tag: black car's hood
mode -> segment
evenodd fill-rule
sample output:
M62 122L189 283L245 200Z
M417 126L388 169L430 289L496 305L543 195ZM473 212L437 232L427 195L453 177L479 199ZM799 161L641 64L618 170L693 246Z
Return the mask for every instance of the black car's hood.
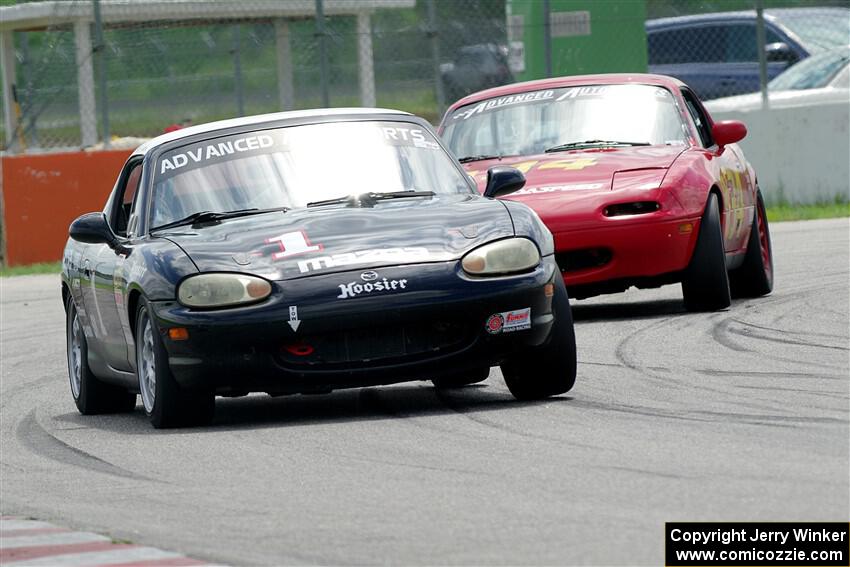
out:
M511 217L502 203L475 195L442 196L377 202L374 207L352 207L337 205L295 209L285 213L277 212L224 220L217 224L180 227L154 233L175 242L188 254L202 272L211 271L243 272L275 280L293 279L319 273L325 274L360 268L367 269L381 266L454 260L481 243L514 235Z

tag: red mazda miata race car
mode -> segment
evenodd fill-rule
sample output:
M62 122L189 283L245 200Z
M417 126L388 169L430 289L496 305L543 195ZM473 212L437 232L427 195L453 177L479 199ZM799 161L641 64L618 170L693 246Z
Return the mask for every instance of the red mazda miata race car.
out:
M508 164L525 173L527 185L506 198L523 201L537 212L554 235L557 262L573 298L681 282L686 308L696 311L721 309L730 306L732 296L753 297L770 293L773 285L772 250L764 205L754 170L735 143L746 136L745 124L735 121L714 122L692 90L678 80L666 76L635 74L615 74L547 79L494 88L465 97L450 107L439 128L445 141L483 191L489 167Z

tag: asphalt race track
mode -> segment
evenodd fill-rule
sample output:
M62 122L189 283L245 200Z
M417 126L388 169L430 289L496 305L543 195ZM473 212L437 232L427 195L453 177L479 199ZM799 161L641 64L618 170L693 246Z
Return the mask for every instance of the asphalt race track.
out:
M57 275L2 279L2 343L0 512L50 521L223 563L420 564L663 564L664 521L753 520L848 520L850 503L850 221L843 219L773 225L777 290L766 298L736 301L728 312L685 314L678 285L574 302L579 352L579 380L570 394L535 404L514 402L495 368L485 384L439 395L427 382L309 397L218 399L215 427L159 433L151 428L140 407L130 415L81 417L72 403L66 374L64 322Z

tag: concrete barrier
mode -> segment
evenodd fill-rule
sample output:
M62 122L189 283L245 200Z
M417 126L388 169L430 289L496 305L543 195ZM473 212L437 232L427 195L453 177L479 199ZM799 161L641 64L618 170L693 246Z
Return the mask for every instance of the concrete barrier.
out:
M740 144L757 173L761 190L768 203L784 200L793 203L811 203L839 198L850 199L850 101L804 106L772 108L767 110L755 109L747 111L710 111L715 121L731 119L744 121L748 128L748 135Z
M79 215L88 212L102 210L123 164L129 155L131 150L61 153L37 155L5 156L1 158L0 191L2 198L3 225L5 248L3 259L7 266L56 261L61 259L69 224Z

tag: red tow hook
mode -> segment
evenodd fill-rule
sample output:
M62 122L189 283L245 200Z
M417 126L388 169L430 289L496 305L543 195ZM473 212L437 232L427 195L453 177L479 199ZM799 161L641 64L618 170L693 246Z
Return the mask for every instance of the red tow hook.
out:
M303 342L298 342L300 343L295 343L284 346L284 349L291 354L297 356L307 356L313 353L315 349L313 346Z

